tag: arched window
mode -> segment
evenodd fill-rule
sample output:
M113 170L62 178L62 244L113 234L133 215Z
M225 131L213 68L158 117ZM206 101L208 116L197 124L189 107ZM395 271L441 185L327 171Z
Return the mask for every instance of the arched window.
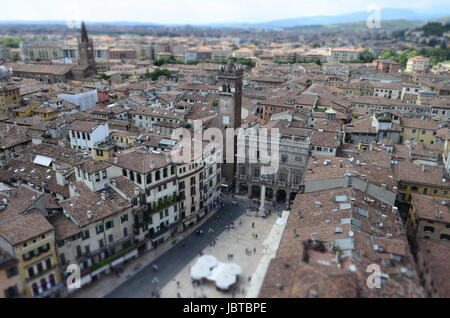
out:
M42 278L44 279L41 279L40 283L43 290L44 291L48 290L47 289L47 283L46 279Z
M35 283L33 283L32 286L33 296L35 296L39 295L39 289L37 284Z
M50 284L52 287L56 286L56 279L54 275L55 274L51 274L49 277Z

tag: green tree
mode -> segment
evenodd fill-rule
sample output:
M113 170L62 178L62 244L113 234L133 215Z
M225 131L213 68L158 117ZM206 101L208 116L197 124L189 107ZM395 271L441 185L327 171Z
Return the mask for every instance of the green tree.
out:
M99 76L104 80L108 81L110 80L110 76L109 76L105 73L99 73Z
M2 38L4 39L0 39L0 44L2 44L4 46L11 48L19 48L20 42L24 39L20 38Z
M154 65L159 66L161 66L165 64L184 64L184 62L176 59L173 55L168 56L170 57L164 57L155 60Z
M390 49L383 51L381 55L380 54L380 59L391 59L395 58L397 54L392 50Z
M362 62L367 63L371 63L375 58L372 53L367 50L365 50L360 54L359 58Z
M146 78L149 78L154 81L158 79L160 76L164 76L169 77L171 76L171 72L167 69L156 69L156 70L150 73L147 72L145 75Z
M442 36L446 31L450 30L450 28L448 24L444 25L442 23L438 22L430 22L423 26L422 26L421 30L423 31L425 36Z

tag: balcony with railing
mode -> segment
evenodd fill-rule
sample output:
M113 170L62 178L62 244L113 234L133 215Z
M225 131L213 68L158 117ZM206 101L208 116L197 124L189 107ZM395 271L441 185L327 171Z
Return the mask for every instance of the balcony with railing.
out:
M245 174L238 174L238 179L242 180L246 180L247 179L247 175Z
M151 232L146 235L146 238L154 240L155 239L160 237L166 233L179 225L181 221L179 220L175 222L168 225L169 226L162 225L160 226L160 230L156 232Z
M273 176L264 176L264 175L260 177L260 182L264 183L265 184L271 184L269 185L273 184L274 181Z

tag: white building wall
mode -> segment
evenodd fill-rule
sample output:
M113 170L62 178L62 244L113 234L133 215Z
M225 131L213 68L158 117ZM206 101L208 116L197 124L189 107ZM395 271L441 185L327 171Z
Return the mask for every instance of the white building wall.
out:
M97 126L91 133L85 132L85 139L82 138L82 133L84 132L79 132L81 138L79 138L76 130L74 136L71 129L69 132L69 136L72 149L73 148L83 147L84 149L93 148L95 144L105 141L109 136L109 131L108 124L107 123ZM87 134L89 134L90 138L87 138Z
M95 107L98 101L97 89L94 90L85 92L77 94L62 94L58 95L58 98L62 99L80 107L80 111L82 111Z

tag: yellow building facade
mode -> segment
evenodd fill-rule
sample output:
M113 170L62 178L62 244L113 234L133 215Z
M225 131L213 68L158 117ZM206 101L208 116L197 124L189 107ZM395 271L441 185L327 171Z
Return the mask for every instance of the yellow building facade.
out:
M450 238L450 226L449 201L445 200L445 198L425 196L423 195L412 195L411 203L408 218L408 234L411 242L415 242L418 239L449 240Z
M13 113L14 117L28 117L32 115L34 110L38 108L41 105L39 104L32 104L32 105L21 107L13 110Z
M38 109L34 111L34 115L36 115L44 119L45 120L51 120L55 119L59 117L59 113L58 110L50 106L45 106L43 107Z
M19 268L20 276L24 278L25 286L25 292L27 297L39 297L61 283L61 276L59 270L59 264L56 251L54 231L53 230L19 244L14 247L19 263Z
M424 143L425 144L431 145L435 143L436 141L436 130L434 129L419 128L409 127L404 127L402 132L401 133L401 137L403 142L407 140L413 140Z
M0 83L0 111L7 112L8 110L8 105L20 105L21 101L20 89L17 86L8 84L6 85L1 85Z
M23 283L17 266L18 260L0 249L0 298L17 298L23 296Z
M419 165L407 162L402 162L394 167L394 173L396 177L398 187L398 199L402 202L410 203L411 195L414 194L423 195L433 197L449 198L450 186L450 181L447 180L444 175L444 168L439 167Z
M112 158L117 149L116 143L110 142L108 143L99 144L92 148L91 152L94 160L106 160Z

